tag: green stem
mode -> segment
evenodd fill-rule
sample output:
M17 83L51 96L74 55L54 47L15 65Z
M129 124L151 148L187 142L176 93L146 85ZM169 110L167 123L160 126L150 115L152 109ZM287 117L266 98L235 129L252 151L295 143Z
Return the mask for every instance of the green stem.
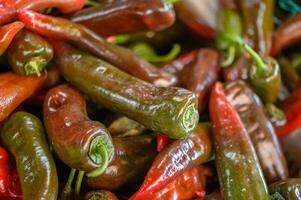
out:
M101 4L92 0L87 0L85 4L85 5L90 6L95 6L95 7L100 5Z
M244 43L243 42L243 47L249 54L252 58L257 68L256 70L257 70L256 72L259 76L264 77L268 74L268 70L264 61L248 44Z
M93 171L92 171L87 174L87 177L93 177L100 176L106 169L109 163L109 157L108 152L105 146L103 145L101 145L97 148L99 148L100 152L102 152L102 157L103 159L100 167Z
M173 4L180 1L181 0L165 0L165 2L169 4Z
M235 58L236 50L235 46L231 45L228 49L227 47L227 50L225 54L225 56L222 63L222 67L227 67L232 64Z
M85 174L85 172L83 171L79 171L76 181L75 188L75 200L80 200L80 193L82 181Z
M75 169L71 169L70 173L69 174L68 180L63 190L63 192L61 196L61 200L67 200L68 196L70 195L72 191L72 187L71 186L74 179L74 178L76 171Z

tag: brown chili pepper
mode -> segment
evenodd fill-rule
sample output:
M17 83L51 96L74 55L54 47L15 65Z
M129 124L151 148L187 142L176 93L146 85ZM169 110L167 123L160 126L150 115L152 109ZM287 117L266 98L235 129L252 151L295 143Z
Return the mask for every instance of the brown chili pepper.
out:
M97 191L91 191L86 194L84 198L84 200L118 200L118 199L112 192L104 190L99 190Z

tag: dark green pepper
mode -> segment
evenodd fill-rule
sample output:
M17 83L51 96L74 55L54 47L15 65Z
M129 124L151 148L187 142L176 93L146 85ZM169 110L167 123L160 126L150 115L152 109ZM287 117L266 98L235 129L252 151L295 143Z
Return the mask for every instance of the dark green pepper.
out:
M287 180L276 182L269 186L269 190L271 194L275 193L276 192L280 193L285 199L286 200L300 200L301 198L301 179L287 179Z
M86 194L84 198L84 200L118 200L118 198L112 193L108 191L104 190L101 190L97 191L91 191Z
M284 80L283 82L291 91L297 88L300 82L300 78L297 70L294 65L293 67L294 58L292 63L289 61L291 60L283 56L282 56L277 59L279 63L280 66L282 79Z
M68 81L89 97L95 102L113 111L121 113L138 122L151 130L166 134L170 137L176 139L184 137L192 133L196 126L198 121L197 99L196 95L189 91L184 89L172 87L158 87L140 80L129 75L109 64L103 61L63 43L56 43L55 47L56 53L56 62L63 76Z
M58 192L58 179L55 164L49 149L41 121L36 117L28 113L22 112L17 112L8 119L3 126L1 132L1 141L14 157L16 161L17 168L20 178L23 197L23 200L56 200Z
M21 30L23 31L19 32L13 40L7 51L8 61L14 72L19 73L17 74L25 75L40 74L53 57L53 50L51 45L45 40L40 36L30 31L26 30Z
M101 189L116 190L124 186L134 182L141 181L149 168L152 162L156 155L156 150L155 139L154 135L140 135L142 136L124 137L119 137L113 138L113 142L115 150L115 154L114 158L108 167L101 176L96 177L92 178L88 177L86 183L90 188L97 189Z
M44 115L44 124L45 124L49 139L52 145L54 150L63 162L72 168L83 171L88 172L87 176L98 176L105 170L114 153L112 141L107 129L99 122L90 120L87 115L85 99L77 90L68 85L60 85L50 90L45 97L43 113Z

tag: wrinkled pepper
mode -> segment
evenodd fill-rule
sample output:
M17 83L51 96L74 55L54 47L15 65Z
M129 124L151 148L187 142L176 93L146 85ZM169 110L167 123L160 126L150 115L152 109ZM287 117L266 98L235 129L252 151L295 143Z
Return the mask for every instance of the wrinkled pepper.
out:
M266 56L270 55L271 48L272 44L273 22L274 8L275 0L237 0L242 14L243 23L244 27L244 40L257 52L262 56Z
M201 194L203 193L201 192L205 190L206 182L206 177L208 173L210 173L207 168L200 166L196 166L198 167L193 167L186 170L174 180L170 183L165 186L164 188L157 192L143 197L144 200L152 200L156 199L165 200L173 200L171 199L184 200L191 199L197 196L197 194ZM140 198L136 198L135 195L130 198L130 200L137 200Z
M99 6L95 7L87 8L76 13L69 18L74 22L79 23L87 27L103 37L119 34L142 31L160 31L172 25L175 21L175 15L172 4L167 2L166 0L148 0L140 1L125 0L121 1L117 1L104 3Z
M262 103L259 98L245 82L241 81L237 81L229 83L225 86L225 90L226 96L228 101L237 112L244 126L250 137L254 147L267 183L270 183L288 178L288 169L287 164L277 137L276 133L272 124L269 120L266 114Z
M8 0L5 0L2 8L0 8L0 25L1 25L13 20L16 16L18 11L26 9L30 10L34 10L38 11L53 7L57 8L63 13L70 13L82 9L85 3L85 0L22 0L8 1L8 3L4 3ZM2 2L0 2L1 6Z
M91 191L86 194L84 198L84 200L118 200L118 199L112 192L104 190L99 190L97 191Z
M278 55L282 50L291 45L292 45L301 40L301 13L297 13L289 18L288 20L281 24L281 25L275 32L273 38L273 43L272 48L271 55L274 56Z
M156 155L156 151L155 144L154 135L150 134L148 135L144 135L128 137L117 137L113 138L113 143L115 150L115 155L112 161L102 175L95 177L89 177L86 179L86 183L89 188L98 189L106 189L114 191L123 187L142 180L147 171Z
M44 123L47 131L48 137L54 150L62 161L70 167L82 171L89 172L86 176L96 176L101 174L106 168L113 157L114 151L111 137L106 128L99 122L90 120L87 115L85 99L77 90L68 85L60 85L50 90L47 94L44 103L43 111L44 117Z
M185 138L175 141L162 150L158 155L152 164L146 176L142 185L138 191L134 195L136 199L142 199L161 190L170 183L187 169L194 166L197 166L207 161L211 156L211 142L209 134L209 128L207 125L200 123L196 128L194 134L190 135Z
M18 18L24 23L26 28L39 33L44 36L55 39L62 39L73 43L73 44L81 46L87 49L96 55L128 73L133 75L143 80L162 86L168 86L174 84L175 78L171 74L157 69L152 65L136 55L131 50L111 44L90 30L78 24L72 23L71 21L61 18L47 16L28 10L23 10L18 13Z
M112 137L122 137L133 136L143 134L146 130L144 126L135 121L123 116L124 117L120 117L112 122L108 127L109 132Z
M0 27L0 56L3 55L3 54L6 50L15 36L24 26L25 25L21 22L18 22L18 21ZM1 7L0 9L1 11Z
M30 97L40 89L42 88L46 80L46 75L43 74L43 75L39 77L37 76L23 76L19 75L9 72L5 73L0 74L0 89L1 87L0 94L0 122L10 115L11 112L16 108L24 101Z
M269 188L271 194L278 192L286 199L284 200L297 200L301 199L301 179L296 179L289 179L281 181L276 182L270 185Z
M39 200L43 199L52 200L56 200L58 192L58 178L54 161L50 152L44 132L43 125L39 119L31 114L23 112L15 112L4 124L1 131L1 139L3 144L15 158L18 172L20 177L23 200Z
M23 30L17 34L11 43L7 51L7 55L8 61L14 72L21 75L25 75L40 74L53 57L53 50L50 44L40 36L32 32L27 30Z
M217 81L219 73L220 66L219 61L219 54L214 49L205 48L198 51L197 57L194 64L182 72L182 76L184 80L182 80L182 85L184 88L196 93L198 100L198 108L199 112L203 111L207 104L208 98L207 98L214 83Z
M214 86L210 98L209 108L211 120L213 128L213 132L215 148L215 157L217 169L223 197L224 200L240 199L241 200L269 200L268 190L256 154L255 150L244 126L239 116L226 98L222 84L218 82Z
M198 122L197 99L193 93L184 89L172 87L158 87L135 78L123 72L111 65L103 61L63 43L56 43L55 47L56 55L56 62L63 76L68 81L89 97L95 102L111 110L122 114L134 120L143 125L147 128L157 132L163 133L172 138L176 139L184 137L192 133Z

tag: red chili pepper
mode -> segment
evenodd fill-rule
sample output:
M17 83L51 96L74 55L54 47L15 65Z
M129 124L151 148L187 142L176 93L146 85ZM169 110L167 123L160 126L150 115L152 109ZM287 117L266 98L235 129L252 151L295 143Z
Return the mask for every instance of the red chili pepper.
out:
M166 137L168 136L162 134L158 134L156 138L157 144L157 151L159 152L165 148L166 146L170 141L169 137Z
M0 27L0 56L4 53L7 48L16 34L24 27L24 24L21 22L13 22L13 23ZM1 9L0 7L0 11L1 13ZM1 19L1 15L0 17Z
M8 4L6 0L2 2L0 2L0 6L2 3L3 7L1 8L0 9L0 24L3 24L8 22L15 18L18 11L25 9L33 10L37 11L49 8L53 8L53 7L57 8L63 13L69 13L77 11L82 9L85 3L85 0L28 0L8 1Z

